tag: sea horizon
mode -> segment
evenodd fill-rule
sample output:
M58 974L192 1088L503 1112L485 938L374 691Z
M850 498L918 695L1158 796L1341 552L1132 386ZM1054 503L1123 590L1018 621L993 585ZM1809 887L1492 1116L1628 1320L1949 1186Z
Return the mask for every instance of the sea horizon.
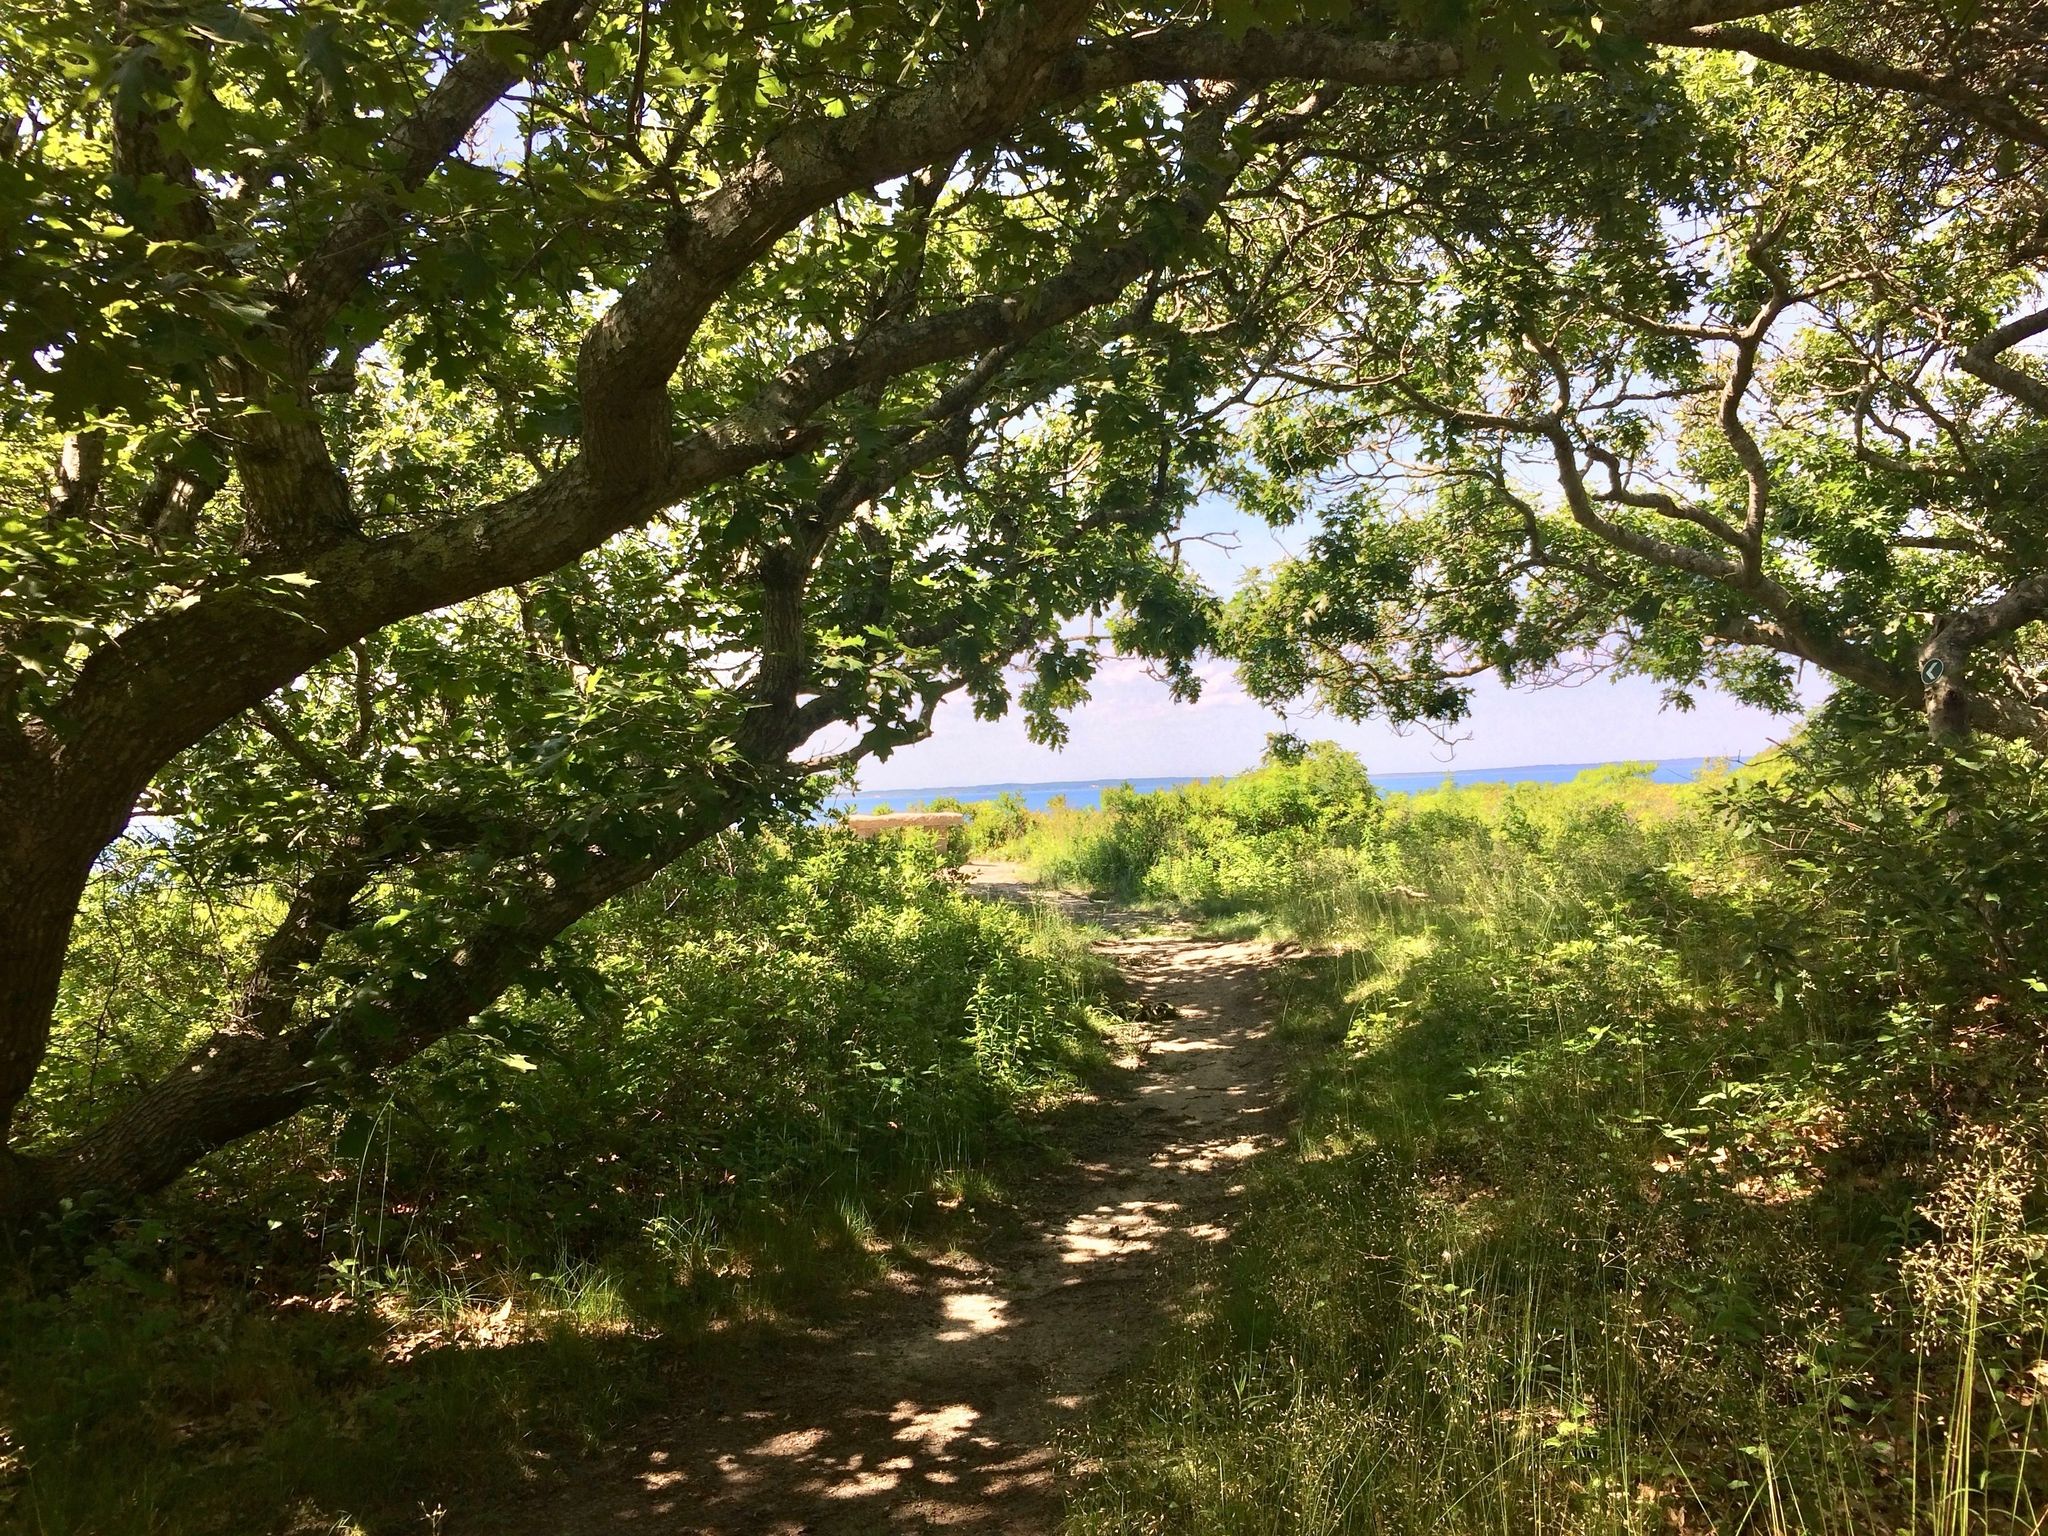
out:
M828 809L867 813L885 805L897 810L912 809L942 798L967 802L990 800L1004 793L1018 794L1032 810L1044 810L1053 799L1063 799L1071 808L1086 809L1099 805L1102 793L1112 787L1126 787L1143 794L1195 783L1227 779L1252 770L1248 768L1231 773L1149 776L1111 776L1041 781L1007 781L844 792L827 798ZM1573 763L1529 764L1482 768L1455 768L1397 773L1369 773L1373 785L1384 793L1409 793L1437 788L1447 781L1459 785L1490 783L1560 783L1588 770L1628 763L1650 763L1652 781L1663 783L1688 782L1711 764L1740 765L1745 759L1736 753L1671 759L1624 758Z

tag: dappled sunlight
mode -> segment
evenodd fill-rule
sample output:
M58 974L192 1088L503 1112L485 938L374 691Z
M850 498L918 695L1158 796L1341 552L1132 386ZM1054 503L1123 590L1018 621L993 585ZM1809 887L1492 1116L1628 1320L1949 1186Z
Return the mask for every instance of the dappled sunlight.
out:
M1157 1240L1175 1230L1170 1221L1181 1210L1177 1204L1135 1200L1081 1215L1070 1222L1059 1236L1062 1261L1070 1265L1087 1264L1152 1247Z
M951 1327L935 1336L942 1342L954 1342L973 1338L998 1331L1009 1325L1008 1312L1009 1304L1005 1299L987 1292L969 1292L942 1297L941 1312Z
M927 1408L911 1401L898 1404L892 1416L901 1424L893 1438L928 1454L943 1458L952 1445L970 1432L981 1416L978 1410L964 1403ZM911 1464L907 1457L902 1463L906 1470Z
M1136 988L1145 1028L1121 1091L1067 1106L1076 1154L1020 1202L1021 1226L988 1254L933 1257L905 1269L881 1288L885 1311L814 1332L811 1342L691 1386L691 1398L632 1455L577 1483L570 1500L544 1499L489 1528L557 1532L637 1524L667 1532L859 1532L904 1528L1035 1532L1051 1525L1059 1500L1052 1443L1156 1329L1163 1290L1176 1262L1228 1237L1246 1161L1279 1139L1274 1044L1263 1021L1266 945L1150 935L1115 937L1100 946ZM974 870L976 886L995 899L1065 908L1079 902L1030 890L1012 869ZM1122 914L1089 907L1089 916L1114 928Z

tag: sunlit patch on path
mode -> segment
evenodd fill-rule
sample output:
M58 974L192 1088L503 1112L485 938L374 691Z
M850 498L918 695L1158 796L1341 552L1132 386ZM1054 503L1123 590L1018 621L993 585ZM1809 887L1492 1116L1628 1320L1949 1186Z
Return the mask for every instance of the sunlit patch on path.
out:
M633 1444L520 1508L477 1515L474 1528L518 1532L809 1533L940 1530L1022 1533L1051 1530L1058 1511L1054 1437L1157 1330L1172 1260L1226 1237L1246 1161L1278 1136L1277 1065L1261 988L1267 945L1120 931L1104 946L1153 1014L1127 1092L1092 1115L1067 1166L1026 1193L1022 1234L922 1266L852 1319L701 1384L695 1400L636 1433ZM984 865L971 869L976 885L994 899L1041 900L1011 867ZM1116 929L1122 914L1095 906L1081 914Z

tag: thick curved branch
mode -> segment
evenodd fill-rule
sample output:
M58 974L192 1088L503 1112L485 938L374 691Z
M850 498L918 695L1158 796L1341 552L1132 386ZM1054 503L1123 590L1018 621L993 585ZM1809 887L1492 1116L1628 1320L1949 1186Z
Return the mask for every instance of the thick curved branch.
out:
M1551 450L1568 509L1576 522L1616 549L1659 566L1704 578L1724 586L1748 590L1753 584L1743 565L1709 551L1670 542L1608 518L1598 508L1567 426L1559 420L1544 424L1540 432Z
M416 111L391 132L384 146L386 164L379 184L339 216L315 250L295 267L284 283L279 321L307 368L323 347L329 323L391 251L392 243L404 223L406 201L451 157L483 118L546 54L580 34L596 11L594 0L540 0L491 25L490 41L461 54L427 89Z
M168 709L151 710L152 729L136 732L118 750L141 773L336 649L392 620L543 573L706 485L806 447L803 424L832 398L876 378L1009 342L1067 319L1128 267L1111 251L1023 296L985 300L948 315L901 323L799 362L746 410L671 443L665 381L712 300L736 272L824 199L920 165L998 131L1039 101L1106 85L1123 76L1163 78L1181 66L1155 42L1109 67L1066 46L1089 6L1070 0L1059 6L1014 7L967 64L854 118L795 129L677 222L665 251L593 330L580 364L587 452L542 483L466 518L373 545L348 542L308 562L303 590L237 586L178 613L142 621L86 666L72 704L87 732L130 733L134 711L115 707L174 677L198 681ZM1205 63L1253 76L1274 68L1322 75L1337 43L1372 78L1440 79L1456 60L1413 57L1384 42L1288 30L1300 45L1272 57L1272 34L1252 33ZM628 452L622 439L646 428L660 440ZM1775 6L1728 4L1716 14L1754 14ZM1197 29L1204 46L1233 42L1222 33ZM659 397L652 407L631 397L645 387ZM472 81L460 99L473 104L482 88ZM1665 5L1655 15L1699 10ZM434 118L446 134L454 113Z
M1954 74L1936 75L1842 52L1834 48L1798 43L1759 28L1725 24L1675 28L1654 25L1645 31L1649 40L1665 45L1745 53L1765 62L1875 90L1912 94L1941 104L2002 135L2038 148L2048 149L2048 125L2007 99L1974 88Z
M134 793L163 760L324 658L393 620L545 574L645 518L714 484L815 445L817 413L850 392L959 358L1019 346L1110 300L1176 250L1214 211L1236 170L1228 159L1221 165L1191 162L1189 177L1158 218L1137 210L1137 233L1101 242L1085 239L1067 267L1032 288L881 326L855 339L817 349L794 362L740 410L676 444L662 480L626 497L597 483L581 457L532 487L462 518L373 544L347 543L318 557L290 581L260 580L230 586L188 607L142 621L86 663L65 704L77 754L96 763L95 784L118 762Z
M2037 573L2014 582L1996 598L1947 615L1938 620L1919 652L1920 679L1925 686L1925 712L1936 736L1957 735L1969 730L1986 711L2013 713L2013 708L2002 701L1984 700L1966 686L1964 674L1969 660L1977 650L2048 614L2048 573ZM2044 722L2029 711L2029 735L2044 735Z
M628 494L662 479L672 447L666 386L715 301L737 276L806 218L840 196L948 159L1004 133L1024 116L1070 93L1054 76L1093 7L1092 0L1056 0L1052 3L1006 6L975 53L916 89L884 98L860 113L798 124L670 222L660 251L591 330L579 353L577 376L583 403L583 451L593 481L611 494Z
M385 163L374 187L336 218L317 247L286 276L271 317L286 358L281 379L266 379L252 364L242 363L239 392L259 408L246 410L235 426L235 460L245 503L244 549L264 560L291 558L353 538L358 531L346 480L336 466L314 409L315 372L329 346L332 322L376 268L390 257L410 200L537 58L580 32L595 9L592 0L539 0L457 60L427 89L418 110L395 128L384 145Z
M718 800L678 827L654 854L589 856L572 878L546 871L505 891L513 900L484 916L442 958L393 978L387 987L347 1002L332 1015L294 1020L302 980L344 911L373 873L368 860L344 858L305 889L270 939L233 1019L103 1124L69 1141L0 1159L0 1215L19 1218L97 1190L127 1200L161 1189L208 1153L293 1114L351 1079L402 1063L481 1013L523 975L547 944L602 903L642 882L730 822L730 804Z
M1166 27L1107 41L1082 41L1079 35L1094 6L1087 0L1042 0L1005 6L975 54L920 86L841 119L799 123L671 222L661 251L592 330L579 356L578 381L584 400L584 450L595 480L616 493L660 477L669 442L665 386L713 303L731 279L833 198L917 170L1000 136L1033 113L1143 82L1219 81L1248 86L1287 80L1375 86L1424 84L1458 78L1470 61L1453 45L1392 41L1339 27L1300 25L1238 33L1220 26ZM1640 35L1786 10L1798 0L1654 0L1626 24Z
M2008 321L1959 353L1955 359L1958 367L2043 415L2048 415L2048 382L2001 359L2002 354L2021 343L2048 332L2048 306Z
M468 818L463 808L371 812L299 892L260 955L231 1018L180 1064L92 1132L0 1161L0 1211L17 1214L98 1189L125 1199L160 1189L207 1153L378 1072L401 1064L470 1021L525 975L546 945L605 902L642 883L733 820L777 774L823 772L906 739L902 728L875 726L835 759L793 763L790 756L818 727L820 707L844 720L857 709L860 695L818 696L799 707L803 665L801 572L787 568L762 573L768 626L755 708L735 738L740 760L716 769L683 769L664 794L637 797L629 810L642 830L652 809L677 817L650 849L641 830L630 852L613 851L601 824L558 851L544 829L525 828L489 908L470 918L464 936L428 966L406 969L326 1015L301 1016L308 981L331 938L366 917L352 908L380 871L505 832ZM960 423L1002 375L1006 352L942 394L925 416L929 426L864 476L830 480L816 520L824 523L910 473L951 443ZM938 700L959 683L950 678L925 687L910 736L927 732Z
M1216 25L1160 28L1090 46L1084 79L1092 89L1106 89L1148 81L1228 80L1242 85L1311 80L1365 88L1458 78L1472 62L1460 48L1450 43L1391 40L1341 25L1290 24L1281 28L1241 30ZM1803 0L1654 0L1615 20L1620 28L1645 40L1680 35L1707 24L1767 15L1796 8Z
M1608 487L1595 494L1597 500L1654 512L1669 519L1692 523L1738 551L1745 549L1744 533L1718 515L1662 491L1637 489L1627 485L1625 468L1619 455L1595 442L1589 442L1585 450L1587 457L1607 471Z

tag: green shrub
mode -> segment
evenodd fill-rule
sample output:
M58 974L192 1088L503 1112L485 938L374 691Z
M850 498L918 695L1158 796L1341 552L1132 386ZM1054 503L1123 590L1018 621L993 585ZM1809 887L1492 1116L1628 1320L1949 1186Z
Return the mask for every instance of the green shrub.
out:
M1141 794L1122 786L1105 790L1099 812L1059 811L1007 821L1006 851L1031 863L1044 881L1126 901L1168 902L1216 913L1299 907L1303 925L1314 925L1318 897L1372 867L1384 808L1358 759L1325 742L1269 758L1264 767L1236 778Z

